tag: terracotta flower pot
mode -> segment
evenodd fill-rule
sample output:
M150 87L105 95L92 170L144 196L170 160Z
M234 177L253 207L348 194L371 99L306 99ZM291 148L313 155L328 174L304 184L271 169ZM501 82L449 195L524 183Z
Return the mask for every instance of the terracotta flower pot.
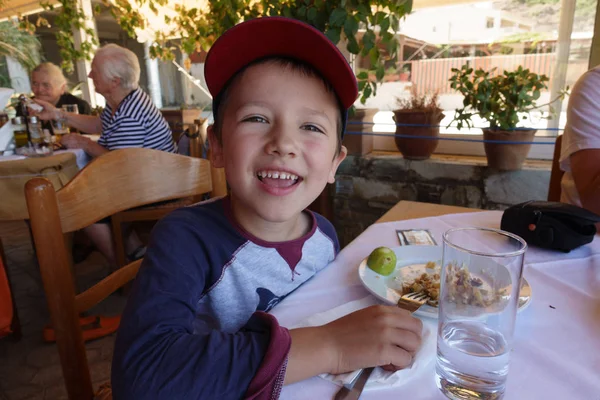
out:
M428 159L435 150L438 144L439 130L439 122L444 118L444 114L439 110L430 112L407 110L394 110L395 115L394 119L397 124L404 124L408 126L396 126L396 134L406 136L414 136L415 139L403 137L395 137L396 145L404 158L412 160L421 160Z
M355 109L354 115L349 117L346 129L347 134L344 137L343 144L347 149L349 155L363 155L372 152L373 148L373 135L369 134L373 132L373 119L375 115L379 110L374 108L369 108L365 109ZM359 132L367 134L356 134Z
M525 159L526 159L531 147L531 143L535 137L536 130L523 130L507 131L488 129L483 129L484 147L488 162L489 167L501 170L520 170ZM527 144L505 143L488 143L487 140L496 141L521 142L530 142Z

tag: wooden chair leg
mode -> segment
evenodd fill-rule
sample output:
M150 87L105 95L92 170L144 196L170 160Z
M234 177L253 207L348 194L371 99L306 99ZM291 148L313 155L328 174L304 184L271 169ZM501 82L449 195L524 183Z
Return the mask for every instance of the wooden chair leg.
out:
M122 223L123 222L118 213L111 217L111 221L115 252L116 259L117 263L117 267L120 268L126 265L126 259L123 234Z
M5 267L5 271L11 293L11 297L13 308L13 317L11 323L11 330L12 332L11 337L16 341L20 340L22 336L22 332L15 299L14 295L14 291L12 289L10 274L6 260L3 247L2 241L0 239L0 258L2 262Z

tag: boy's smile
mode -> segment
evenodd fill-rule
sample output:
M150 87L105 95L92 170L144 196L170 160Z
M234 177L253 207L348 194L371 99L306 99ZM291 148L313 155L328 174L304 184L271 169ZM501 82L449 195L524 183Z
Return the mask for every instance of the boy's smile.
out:
M259 237L250 227L263 226L267 224L297 224L302 211L315 200L328 182L333 183L337 168L346 155L345 149L336 155L340 113L334 94L327 91L323 82L319 79L305 74L290 67L268 61L248 68L231 84L229 97L223 105L222 120L222 146L217 142L211 133L214 165L224 167L231 190L232 205L235 217L244 228Z

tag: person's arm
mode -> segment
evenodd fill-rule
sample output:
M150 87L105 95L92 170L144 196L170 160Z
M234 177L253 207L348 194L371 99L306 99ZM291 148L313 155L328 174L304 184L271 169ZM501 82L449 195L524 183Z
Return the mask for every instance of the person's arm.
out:
M220 331L209 321L199 324L196 319L198 303L206 289L212 284L211 265L220 263L214 259L215 250L202 241L202 234L208 234L190 220L187 211L176 211L155 226L150 244L128 300L116 339L112 367L112 388L115 399L230 399L249 398L264 399L271 398L283 380L286 356L289 349L290 339L287 330L278 326L276 319L268 314L256 313L240 331L231 333Z
M567 110L567 124L563 139L563 154L568 155L570 169L582 207L600 215L600 162L600 109L600 72L593 70L583 75L575 85L569 99ZM600 228L600 223L596 226Z
M79 130L92 134L100 134L102 130L102 126L100 117L96 116L69 113L62 110L58 109L51 104L45 101L37 99L32 100L43 107L41 111L32 110L32 114L37 116L43 120L56 120L60 118L65 118L68 125Z
M61 142L62 145L69 149L82 149L89 155L94 158L110 151L104 147L96 142L85 136L80 134L75 133L71 133L62 137Z
M285 385L323 373L337 374L374 366L382 366L391 371L408 367L421 343L422 322L405 310L390 306L373 306L350 314L321 327L305 328L291 330L292 344L289 354Z
M584 149L573 153L570 158L571 171L580 200L583 207L595 213L600 215L600 149ZM596 226L600 229L600 223Z

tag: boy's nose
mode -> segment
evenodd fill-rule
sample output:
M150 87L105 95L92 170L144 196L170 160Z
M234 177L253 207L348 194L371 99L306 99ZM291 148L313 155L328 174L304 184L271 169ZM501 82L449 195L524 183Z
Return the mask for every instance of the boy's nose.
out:
M269 154L276 154L280 156L293 156L297 153L296 144L293 135L289 131L284 128L278 127L274 127L271 132L270 139L267 144L265 150Z

